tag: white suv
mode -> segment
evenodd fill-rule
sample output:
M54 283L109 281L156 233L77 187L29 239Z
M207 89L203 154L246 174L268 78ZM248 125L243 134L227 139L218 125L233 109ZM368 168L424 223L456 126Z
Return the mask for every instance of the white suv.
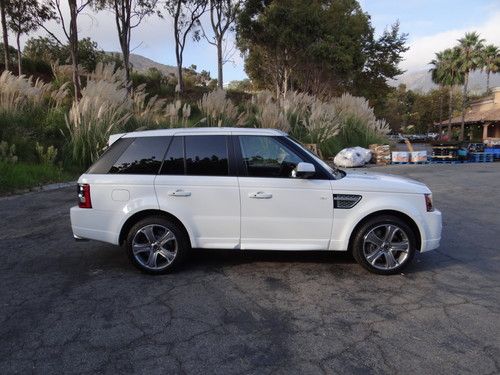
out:
M368 270L381 274L397 273L410 262L416 251L424 252L439 247L441 232L441 213L434 209L430 190L422 183L393 176L364 173L348 173L333 169L297 142L280 131L268 129L228 128L191 128L147 131L113 135L108 150L78 181L79 205L71 208L72 229L75 239L92 239L125 246L133 264L143 271L154 274L165 273L179 264L191 248L248 250L318 250L351 251L357 261Z

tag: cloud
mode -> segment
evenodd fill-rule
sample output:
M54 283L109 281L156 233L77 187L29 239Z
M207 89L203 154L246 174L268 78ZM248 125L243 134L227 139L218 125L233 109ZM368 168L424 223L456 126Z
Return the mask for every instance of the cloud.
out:
M400 64L404 70L413 71L421 70L429 68L427 64L435 57L436 52L452 47L457 44L457 39L463 37L466 32L475 31L479 33L486 41L486 43L491 44L500 45L500 10L490 15L490 17L486 18L483 24L472 27L464 28L459 28L427 36L416 38L409 43L410 49L405 54L405 60Z

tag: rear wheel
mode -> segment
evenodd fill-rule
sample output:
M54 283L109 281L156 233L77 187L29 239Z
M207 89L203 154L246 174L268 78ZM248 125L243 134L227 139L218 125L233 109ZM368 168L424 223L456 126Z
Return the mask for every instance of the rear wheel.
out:
M400 272L411 262L416 250L416 239L413 231L406 222L396 216L386 215L371 218L361 226L355 236L353 243L353 255L358 263L371 272L379 274L395 274Z
M151 274L163 274L171 271L177 267L183 260L189 250L189 242L183 230L175 223L163 217L154 216L143 219L134 225L129 232L126 243L127 251L129 257L135 266L144 272Z

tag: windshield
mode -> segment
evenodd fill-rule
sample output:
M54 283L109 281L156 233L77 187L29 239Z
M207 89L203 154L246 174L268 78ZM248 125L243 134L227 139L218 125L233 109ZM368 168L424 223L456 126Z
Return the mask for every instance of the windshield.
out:
M344 177L345 176L345 172L337 168L333 168L325 162L318 156L301 143L290 136L286 137L302 149L308 154L311 156L329 172L335 179L339 179Z

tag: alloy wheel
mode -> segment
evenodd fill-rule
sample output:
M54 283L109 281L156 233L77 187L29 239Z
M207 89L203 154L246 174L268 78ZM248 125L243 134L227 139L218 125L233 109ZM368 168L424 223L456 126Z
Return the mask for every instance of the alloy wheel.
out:
M132 243L132 252L135 259L144 267L148 269L157 271L166 268L173 262L177 255L178 247L178 243L176 237L173 232L163 225L155 224L150 224L139 229L134 236Z
M410 244L408 236L404 230L395 224L383 224L373 228L363 237L363 254L367 262L372 266L380 270L392 270L398 267L404 263L408 257L410 252Z

